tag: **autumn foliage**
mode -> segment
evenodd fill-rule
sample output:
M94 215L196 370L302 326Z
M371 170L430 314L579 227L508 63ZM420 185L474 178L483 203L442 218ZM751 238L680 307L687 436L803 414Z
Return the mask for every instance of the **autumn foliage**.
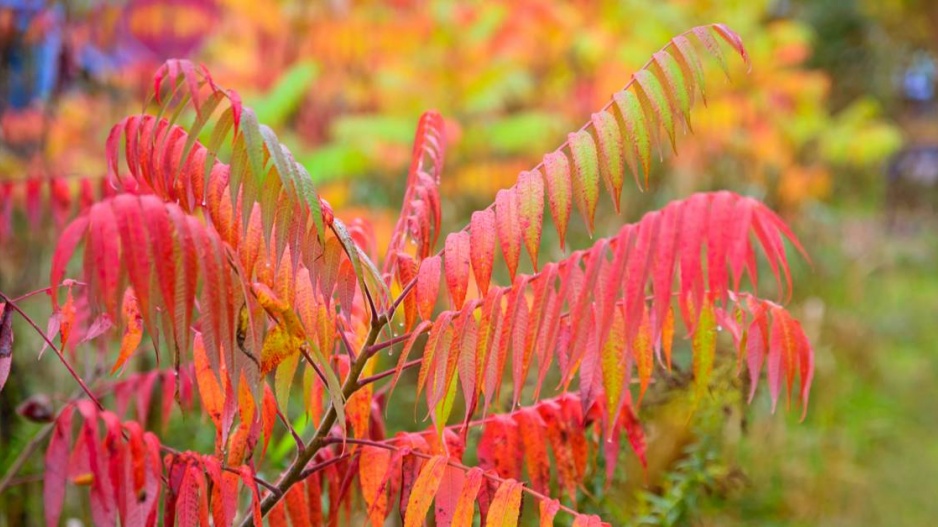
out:
M614 475L620 446L627 444L644 463L645 437L638 417L644 396L657 371L672 368L672 343L684 337L691 342L695 398L705 397L721 327L731 335L754 392L764 369L774 407L783 392L807 409L814 355L800 325L780 303L792 289L786 242L803 252L793 233L776 214L755 199L726 192L700 193L670 204L556 261L540 262L544 223L552 223L563 246L569 222L582 220L591 234L601 193L618 209L627 178L644 188L656 149L677 148L679 131L691 128L690 110L705 99L705 58L726 65L727 51L749 61L739 36L717 23L679 34L558 149L503 190L459 232L441 233L440 180L445 177L446 137L442 116L425 112L417 128L404 201L387 251L381 255L366 223L341 220L317 193L309 174L234 91L219 87L206 69L181 60L167 61L153 78L153 112L129 116L114 126L107 140L108 182L118 192L89 201L58 237L50 278L54 314L46 328L53 350L67 364L65 349L120 329L120 350L106 369L119 374L149 338L163 368L135 374L112 386L119 406L105 409L92 389L58 412L46 452L45 509L47 525L59 523L66 487L86 487L95 525L210 524L333 525L365 522L378 527L395 511L406 526L420 526L431 513L438 525L469 526L477 514L485 525L517 525L523 501L535 503L541 525L551 525L556 514L570 514L575 526L601 525L602 519L577 513L578 490L590 464L603 455L607 477ZM146 423L154 385L161 386L164 421L176 406L206 415L215 431L214 452L179 450ZM388 434L383 417L405 370L416 370L417 416L432 419L429 429ZM0 326L0 387L10 370L13 303L4 297ZM269 446L282 437L293 437L296 455L285 464L270 462ZM776 301L756 296L763 263L778 285ZM319 425L306 436L293 426L300 415ZM129 400L136 399L136 419L126 418ZM303 407L287 404L299 389ZM381 351L398 354L388 366Z

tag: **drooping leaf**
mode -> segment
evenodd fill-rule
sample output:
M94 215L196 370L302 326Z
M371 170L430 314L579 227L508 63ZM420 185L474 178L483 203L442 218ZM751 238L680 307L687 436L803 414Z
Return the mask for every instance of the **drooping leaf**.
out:
M527 407L514 414L514 418L518 424L527 472L533 489L543 494L548 494L550 485L550 463L545 442L543 436L544 423L540 416L534 408Z
M439 256L433 256L423 260L420 264L417 274L416 294L418 311L423 320L431 320L439 289L441 270L441 260Z
M624 166L622 133L614 116L605 110L592 115L591 122L596 135L596 143L600 159L600 171L617 213L620 209L620 200L624 177Z
M128 288L125 292L121 310L123 322L125 326L125 331L122 338L119 356L111 370L111 374L116 373L130 357L139 345L142 338L143 327L141 314L137 303L137 299L132 288Z
M413 485L408 502L404 522L404 527L418 527L422 525L435 495L441 482L447 463L447 456L437 455L428 460L421 469Z
M562 152L557 151L545 155L542 163L544 177L550 209L558 232L561 249L564 248L566 231L569 221L569 217L572 209L573 195L573 189L571 177L571 170L568 159Z
M43 487L43 501L46 524L51 527L58 525L64 502L66 487L72 418L72 406L65 406L55 422L45 456Z
M493 527L517 527L520 515L521 497L523 485L513 479L509 479L502 482L495 494L486 516L486 525Z
M714 313L712 304L707 299L700 310L700 315L693 333L692 347L693 351L693 367L695 391L694 399L699 401L708 388L714 360L716 344L716 329Z
M496 227L495 212L491 209L480 210L472 213L470 225L470 258L473 272L481 297L487 294L491 278L495 251Z
M587 226L588 231L592 233L599 188L599 168L597 148L594 140L587 130L568 135L568 142L572 157L574 172L572 180L573 199Z
M495 203L496 229L503 256L509 271L510 276L513 280L520 260L521 241L522 234L519 218L519 198L515 188L497 191Z
M517 183L518 206L519 204L518 216L522 238L535 270L537 272L537 257L540 244L543 217L544 201L544 188L541 176L538 172L528 171L520 173Z
M447 286L455 309L460 309L463 304L468 286L470 266L470 234L464 231L460 231L447 236L445 244L444 263Z
M498 415L486 421L478 446L479 466L484 470L492 469L503 479L509 478L520 479L522 453L519 435L518 426L510 417Z
M386 484L391 455L387 449L369 446L364 446L359 457L359 478L363 495L367 508L367 516L372 526L379 527L383 525L388 512L388 500Z
M559 510L560 506L560 502L554 498L550 500L541 500L538 502L539 506L539 527L550 527L554 525L554 518Z
M473 523L474 508L479 491L484 479L483 470L475 466L466 473L461 490L452 517L451 527L471 527Z

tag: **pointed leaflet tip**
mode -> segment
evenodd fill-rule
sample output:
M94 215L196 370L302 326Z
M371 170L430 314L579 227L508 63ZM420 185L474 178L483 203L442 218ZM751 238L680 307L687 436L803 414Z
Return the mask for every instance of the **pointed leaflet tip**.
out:
M721 23L716 23L711 26L715 32L721 36L740 56L747 66L747 72L750 72L752 68L751 60L743 44L741 37L727 26Z

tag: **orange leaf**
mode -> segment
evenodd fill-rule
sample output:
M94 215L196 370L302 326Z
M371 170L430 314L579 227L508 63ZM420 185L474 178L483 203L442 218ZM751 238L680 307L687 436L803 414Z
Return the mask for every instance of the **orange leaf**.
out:
M212 369L206 353L201 334L196 334L193 345L196 378L199 392L202 401L203 407L215 424L216 428L221 428L221 421L225 398L218 381Z
M455 510L452 517L451 527L471 527L473 523L474 508L478 493L484 479L483 470L477 467L475 467L467 472L464 480L462 489L456 504Z
M422 526L433 499L437 492L447 464L447 456L439 455L433 457L423 465L413 485L408 501L404 523L404 527L418 527Z
M539 500L539 512L540 514L539 527L551 527L554 523L554 518L559 510L560 506L560 502L555 499L549 500Z
M501 483L496 492L488 511L486 518L486 525L490 527L516 527L518 523L520 513L521 497L523 488L522 484L512 479L508 479Z
M388 512L388 501L386 479L390 462L390 450L369 446L364 446L361 451L359 459L359 478L363 497L367 506L367 515L373 527L381 527Z
M125 291L122 303L122 318L125 325L125 332L122 338L120 352L119 356L110 373L114 374L123 366L140 344L142 338L143 324L137 300L132 287L128 287Z

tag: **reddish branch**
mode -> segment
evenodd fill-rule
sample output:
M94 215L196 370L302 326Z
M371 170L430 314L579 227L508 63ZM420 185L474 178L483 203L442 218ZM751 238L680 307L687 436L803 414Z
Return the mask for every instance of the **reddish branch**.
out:
M23 318L50 347L58 357L69 373L79 385L83 391L99 410L105 410L100 402L65 358L63 354L39 326L8 297L0 291L0 298L10 307L15 311L20 314Z

